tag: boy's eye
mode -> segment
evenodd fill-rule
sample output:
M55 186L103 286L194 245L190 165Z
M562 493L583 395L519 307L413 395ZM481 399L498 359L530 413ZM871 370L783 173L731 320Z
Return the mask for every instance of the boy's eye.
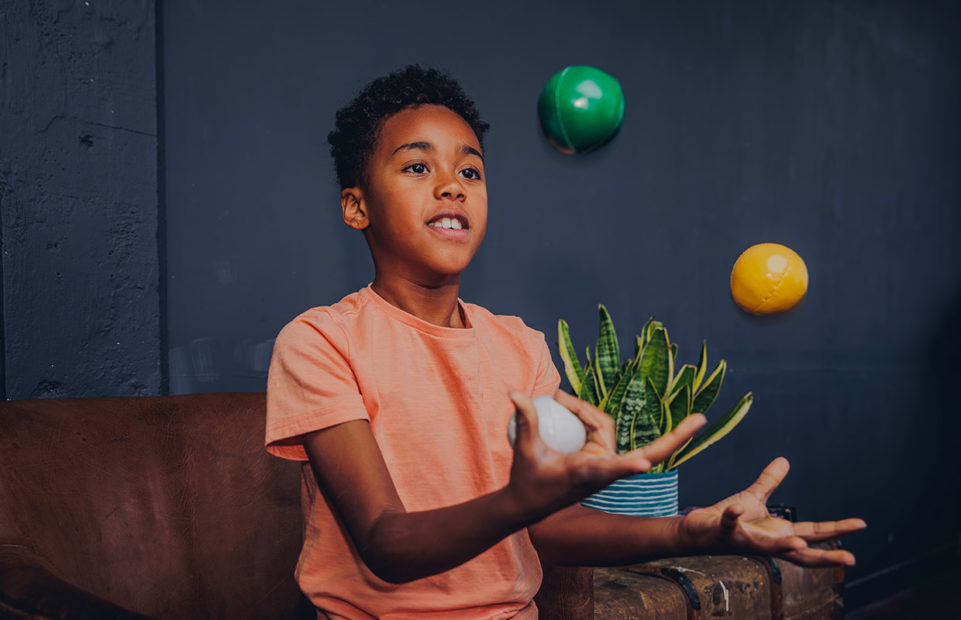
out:
M479 170L472 168L467 168L460 173L466 178L472 180L477 180L481 178Z
M414 163L404 168L403 171L407 172L411 172L415 174L423 174L427 172L427 166L423 163Z

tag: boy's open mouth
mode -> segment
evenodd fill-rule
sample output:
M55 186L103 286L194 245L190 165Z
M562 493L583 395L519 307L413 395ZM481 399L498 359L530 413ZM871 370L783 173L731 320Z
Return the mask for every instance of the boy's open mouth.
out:
M470 228L467 220L463 215L448 213L444 213L436 216L427 223L429 227L440 230L466 230Z

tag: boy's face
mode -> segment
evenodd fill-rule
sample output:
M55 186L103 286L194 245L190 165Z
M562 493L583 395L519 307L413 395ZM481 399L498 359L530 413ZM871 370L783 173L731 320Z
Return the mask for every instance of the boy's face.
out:
M446 107L435 105L425 105L405 109L386 120L368 165L367 183L364 187L344 189L341 197L345 223L364 231L374 259L377 278L398 277L423 285L436 286L455 281L477 251L486 231L487 201L484 164L476 135L464 119Z

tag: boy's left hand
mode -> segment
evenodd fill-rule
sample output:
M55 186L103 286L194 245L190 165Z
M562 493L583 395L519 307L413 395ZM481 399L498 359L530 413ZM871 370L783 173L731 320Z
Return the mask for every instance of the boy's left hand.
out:
M774 554L801 565L816 566L843 564L853 566L855 559L849 551L810 548L807 543L831 539L866 527L864 520L852 518L836 521L795 523L769 515L766 506L769 496L785 477L790 467L787 459L780 457L771 462L750 487L711 506L693 511L683 517L678 525L683 547L705 552L729 553L733 552Z

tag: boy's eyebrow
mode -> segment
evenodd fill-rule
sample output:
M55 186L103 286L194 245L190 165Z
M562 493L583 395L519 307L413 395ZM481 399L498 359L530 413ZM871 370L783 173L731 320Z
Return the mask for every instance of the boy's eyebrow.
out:
M418 149L428 151L433 151L434 149L433 145L429 142L423 141L415 141L417 142L406 143L399 146L391 153L393 155L402 150L414 150ZM467 144L461 145L461 152L466 155L474 155L478 157L483 161L484 159L483 155L476 149Z
M393 155L402 150L412 150L419 149L429 151L433 151L433 146L430 142L419 141L417 142L405 143L396 148L392 153Z
M461 149L464 154L471 155L475 155L484 161L484 157L479 151L468 145L464 144Z

